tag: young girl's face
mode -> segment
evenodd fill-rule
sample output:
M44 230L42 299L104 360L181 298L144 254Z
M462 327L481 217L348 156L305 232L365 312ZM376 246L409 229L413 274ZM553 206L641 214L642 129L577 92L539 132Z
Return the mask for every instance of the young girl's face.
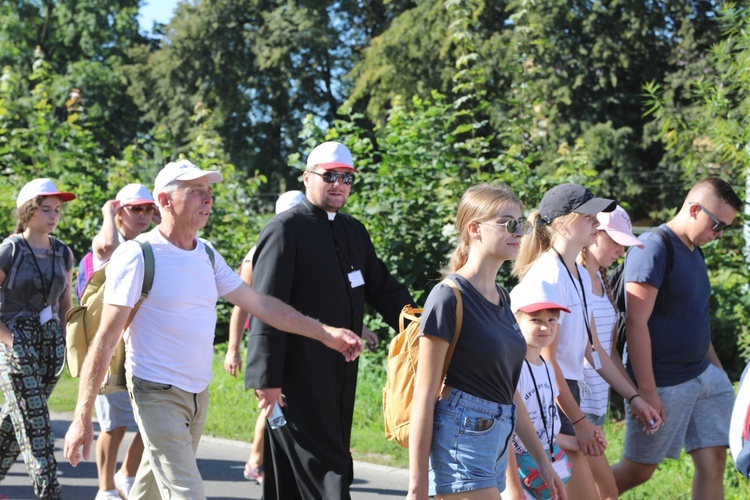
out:
M489 220L483 222L477 223L480 227L481 235L481 244L485 247L488 254L493 255L502 261L515 259L519 252L522 237L524 236L524 228L522 208L519 205L511 203ZM507 225L509 221L516 221L516 232L510 233Z
M592 245L595 241L598 230L599 222L596 215L591 215L577 214L575 218L571 223L567 229L568 234L570 241L578 244L582 247Z
M588 253L595 259L597 266L608 268L625 253L625 246L618 243L613 240L606 231L602 230L597 232L595 244L588 247Z
M62 205L61 199L56 196L45 196L40 205L35 211L28 223L28 228L38 232L48 234L53 232L59 222Z
M520 313L518 320L519 326L528 346L538 348L543 348L552 344L559 327L558 321L560 314L560 310L550 309L545 309L531 313Z

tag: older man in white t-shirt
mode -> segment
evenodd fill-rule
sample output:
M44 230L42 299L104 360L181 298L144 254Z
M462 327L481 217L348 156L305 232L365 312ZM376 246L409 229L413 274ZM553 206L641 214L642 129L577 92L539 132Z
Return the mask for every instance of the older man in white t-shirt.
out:
M154 285L125 333L128 388L144 443L147 460L142 463L129 498L159 498L202 499L206 498L195 455L205 422L208 399L208 386L211 376L216 301L220 296L281 330L317 339L352 360L362 352L361 339L349 330L330 327L299 313L279 300L258 293L244 283L215 250L206 250L207 243L197 238L197 233L207 222L213 201L211 185L222 180L220 172L202 170L185 159L165 166L155 179L154 196L162 215L161 223L153 230L136 238L151 243L155 262ZM101 325L83 365L75 417L66 435L64 454L73 466L88 458L93 437L92 410L94 401L123 328L139 296L144 273L144 261L140 246L134 243L124 243L114 252L107 270L107 281ZM215 255L213 265L208 253Z

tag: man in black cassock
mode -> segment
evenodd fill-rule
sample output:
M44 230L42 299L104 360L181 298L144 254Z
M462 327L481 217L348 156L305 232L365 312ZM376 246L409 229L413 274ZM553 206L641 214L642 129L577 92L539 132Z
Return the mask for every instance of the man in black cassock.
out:
M308 158L304 179L306 198L302 203L274 217L261 232L253 262L253 287L260 292L276 297L324 323L362 332L365 302L378 311L392 328L397 328L399 314L404 305L414 303L407 289L393 278L382 261L376 256L371 240L364 226L352 217L338 212L348 200L355 171L350 152L341 143L327 142L315 148ZM254 390L267 415L283 393L283 410L287 424L276 429L267 426L265 433L263 499L348 499L353 476L350 441L358 362L347 363L344 357L313 340L281 332L254 318L250 330L245 386Z

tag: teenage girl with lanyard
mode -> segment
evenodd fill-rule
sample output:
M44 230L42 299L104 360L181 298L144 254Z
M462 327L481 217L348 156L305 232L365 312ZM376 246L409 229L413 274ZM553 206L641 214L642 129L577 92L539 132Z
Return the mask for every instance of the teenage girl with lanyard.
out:
M499 499L504 488L509 446L517 418L519 423L516 431L540 467L541 476L551 485L554 498L566 499L563 483L555 473L527 413L515 411L514 403L524 405L515 393L527 346L510 309L508 293L495 282L502 263L516 257L527 226L523 219L521 202L507 186L480 184L467 189L460 202L456 218L459 243L452 257L446 277L458 287L463 305L463 322L445 379L441 378L443 366L457 321L457 298L448 283L440 283L429 293L420 324L419 360L414 390L409 444L410 478L407 498L426 500L430 494L439 499ZM435 398L439 390L441 394L436 406Z
M592 291L590 309L594 317L599 341L604 352L611 356L617 367L626 373L618 352L612 349L614 333L619 315L609 282L607 270L616 260L624 255L626 246L645 246L633 235L630 219L626 211L618 205L613 212L601 212L597 216L599 224L594 243L582 249L578 257L578 263L584 267L590 276L592 284ZM607 413L609 401L609 386L590 364L585 362L584 378L587 389L581 393L581 409L591 423L597 426L603 426ZM618 492L614 476L605 455L597 456L589 455L588 459L600 499L608 499L617 498Z
M38 498L61 499L61 488L57 478L57 465L54 455L54 435L51 428L47 400L60 377L64 364L65 349L64 316L72 304L71 286L72 282L73 256L68 246L51 236L59 221L62 203L75 199L74 193L60 192L50 179L43 178L30 181L21 189L16 202L18 219L16 233L4 240L0 246L0 384L5 402L0 413L0 478L4 478L20 451L24 460Z
M590 275L576 263L576 258L583 247L591 245L594 241L599 224L596 215L600 212L611 212L616 206L615 201L595 197L587 188L574 184L562 184L552 188L545 193L538 209L531 215L532 231L523 241L519 255L514 267L514 273L523 281L529 280L544 281L556 286L561 305L571 310L571 314L561 313L559 334L551 345L543 349L542 355L554 369L560 392L557 402L561 410L561 435L576 436L577 449L565 450L573 464L573 472L567 486L569 496L578 500L598 499L591 470L586 459L587 455L599 456L604 453L607 444L600 438L601 429L590 423L581 412L579 383L583 381L584 358L588 359L613 389L625 398L643 425L644 432L654 433L662 422L658 413L640 397L637 390L601 348L596 332L596 325L589 307L592 292Z

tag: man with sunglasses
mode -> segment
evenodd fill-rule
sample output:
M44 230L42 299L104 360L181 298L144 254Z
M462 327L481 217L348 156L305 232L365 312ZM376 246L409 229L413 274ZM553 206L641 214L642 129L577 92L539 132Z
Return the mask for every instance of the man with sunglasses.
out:
M624 456L613 470L620 494L647 481L665 458L679 458L682 447L691 455L695 468L692 497L717 499L724 497L723 484L729 425L734 397L733 388L712 346L708 305L711 291L707 270L700 247L722 236L742 207L742 202L729 184L718 178L707 178L697 183L689 192L680 210L674 218L661 226L672 246L673 267L665 278L668 250L660 235L648 231L639 238L645 248L630 247L625 264L627 312L626 322L628 358L627 369L637 384L640 396L660 413L665 425L650 437L640 432L640 426L628 409Z
M395 280L375 253L365 226L351 216L340 212L349 197L356 173L350 151L338 142L324 142L310 153L303 177L307 196L300 204L274 217L261 232L253 262L253 285L259 292L277 297L302 312L329 324L361 332L366 303L380 313L390 326L397 328L399 314L404 305L415 303L406 288ZM330 355L315 344L277 330L253 317L247 355L246 388L253 388L267 416L273 406L280 402L287 424L275 429L266 427L263 499L347 499L353 478L352 460L349 450L358 365Z

